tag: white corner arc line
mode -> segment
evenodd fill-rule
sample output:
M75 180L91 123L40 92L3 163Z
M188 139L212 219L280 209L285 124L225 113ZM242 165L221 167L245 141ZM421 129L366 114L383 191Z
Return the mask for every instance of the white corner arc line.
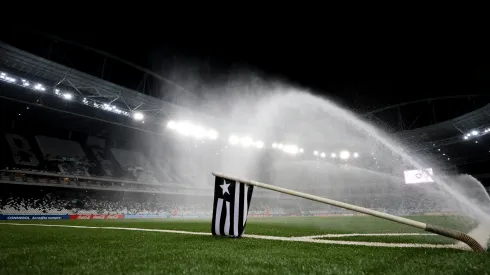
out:
M469 247L455 244L448 245L440 244L425 244L403 243L391 243L369 242L351 241L329 240L321 240L317 239L300 237L283 237L260 235L242 235L246 238L286 241L298 242L319 243L326 244L349 245L380 247L407 248L436 248L455 249L468 250ZM0 225L25 226L54 227L68 228L91 229L121 230L134 231L157 232L194 235L212 236L212 234L205 232L197 232L176 230L158 229L134 228L119 227L87 226L67 225L45 224L17 223L2 223Z
M386 247L409 248L450 248L455 249L468 250L469 247L453 244L438 244L416 243L390 243L374 242L352 241L330 240L305 238L297 237L277 237L273 236L253 235L244 235L243 237L247 238L266 239L273 240L294 241L314 243L332 244L347 245L367 246L374 247Z
M321 235L305 236L295 237L298 238L312 239L321 238L339 238L346 237L367 236L438 236L437 234L429 233L350 233L346 234L329 234Z

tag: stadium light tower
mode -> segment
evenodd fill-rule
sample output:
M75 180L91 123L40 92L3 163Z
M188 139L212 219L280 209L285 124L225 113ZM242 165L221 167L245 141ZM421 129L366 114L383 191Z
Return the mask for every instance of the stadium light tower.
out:
M197 139L201 139L206 135L206 131L203 127L199 126L194 126L193 128L192 135Z
M133 114L133 118L136 120L140 120L144 119L144 115L140 112L136 112Z
M251 137L246 136L244 137L240 140L242 146L247 147L251 145L252 145L253 141Z
M218 132L216 130L212 129L210 130L208 130L207 134L208 138L212 140L216 140L218 137Z
M346 160L350 158L350 154L349 151L343 150L345 151L341 151L339 156L342 160Z
M171 120L171 121L168 122L167 125L168 128L174 130L172 129L176 129L177 125L176 122Z
M235 135L231 135L229 138L229 143L233 145L234 145L238 144L239 140L239 138Z

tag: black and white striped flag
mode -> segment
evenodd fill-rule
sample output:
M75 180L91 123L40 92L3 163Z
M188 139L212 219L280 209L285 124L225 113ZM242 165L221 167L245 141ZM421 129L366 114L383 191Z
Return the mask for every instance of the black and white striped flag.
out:
M240 237L243 233L245 228L249 206L253 190L253 186L219 177L215 177L215 189L213 209L212 230L212 234L220 236Z

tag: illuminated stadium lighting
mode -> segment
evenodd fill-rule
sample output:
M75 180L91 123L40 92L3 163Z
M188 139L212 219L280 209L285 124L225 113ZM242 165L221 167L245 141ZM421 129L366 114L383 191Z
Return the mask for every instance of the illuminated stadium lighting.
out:
M0 81L6 82L8 83L17 85L22 86L22 87L40 91L45 91L45 89L42 84L38 83L36 84L31 88L31 83L28 81L24 79L19 79L21 80L20 83L17 81L19 78L14 77L4 72L0 72Z
M119 102L111 103L98 101L97 97L93 97L88 94L84 98L84 90L77 93L68 86L61 84L57 87L49 86L45 88L42 83L38 83L34 81L11 75L5 72L0 72L0 81L21 87L28 90L47 91L47 94L56 95L61 98L76 101L92 107L118 114L124 115L143 122L146 117L141 117L137 112L125 111L124 105L118 106ZM173 121L169 121L166 127L187 136L191 136L197 139L202 139L217 140L219 136L215 130L200 126L194 125L190 123L180 123ZM235 140L232 136L229 140L231 144L240 144L246 147L263 148L265 142L241 136L239 137L235 136ZM281 150L286 153L293 154L303 153L304 149L298 146L289 144L282 144L277 142L272 143L272 148ZM471 129L463 138L466 140L474 140L480 136L490 133L490 128L485 128ZM325 153L318 151L314 151L312 155L320 157L326 157ZM355 158L359 157L358 153L348 153L347 159L351 157ZM330 157L335 158L339 157L338 150L336 153L332 153ZM435 142L432 146L436 147Z
M234 145L238 144L239 140L239 138L237 136L233 135L232 134L229 138L229 143L233 145Z
M286 153L292 154L294 155L298 153L299 152L299 148L295 145L285 145L282 150Z
M193 128L193 127L190 123L186 122L180 122L179 124L178 122L177 129L176 127L177 132L181 133L182 135L187 136L191 135Z
M350 154L349 151L345 150L343 151L341 151L339 155L340 159L345 160L349 159L350 158Z
M250 147L254 147L260 149L264 147L264 142L261 140L255 140L251 137L250 136L246 136L240 137L236 135L230 135L228 140L231 145L241 145L241 146L246 148Z
M30 85L29 81L25 80L26 79L21 79L22 83L22 86L27 87L31 86Z
M46 90L44 86L41 84L37 83L34 87L34 90L43 91L45 91Z
M325 156L327 155L323 152L319 155L323 158L327 157Z
M247 136L240 139L240 141L241 145L245 147L247 147L253 144L253 139L250 137Z
M204 128L199 126L194 126L194 129L192 131L192 135L197 139L201 139L205 136L206 132Z
M0 80L12 84L17 85L30 90L38 91L42 91L42 92L46 91L46 87L45 87L40 83L32 83L26 79L13 77L4 72L0 72ZM92 99L83 98L81 102L85 105L100 109L121 115L129 117L131 116L130 112L117 108L117 106L112 106L108 104L104 103L98 103L96 100ZM76 100L76 97L69 93L63 91L58 88L54 87L51 91L54 95L67 100Z
M218 137L218 132L216 130L212 129L211 129L207 131L207 137L212 140L216 140Z
M201 126L195 125L187 121L177 122L170 120L167 124L167 128L174 130L179 133L185 136L191 136L199 140L206 138L213 140L217 139L218 135L218 133L213 129L207 129Z
M113 106L109 104L105 103L103 104L102 105L102 109L109 111L112 111L114 107L115 106Z
M260 141L256 141L255 144L255 146L260 149L261 148L263 148L264 144L263 142L259 140Z
M139 112L135 112L134 114L133 112L133 118L136 120L143 120L144 118L144 117L143 113Z
M305 152L303 148L299 148L299 146L292 144L273 143L272 146L272 148L281 150L282 151L286 153L295 155L296 154ZM314 155L318 155L316 154L314 153Z
M63 93L62 95L64 99L69 100L73 99L73 95L69 93Z
M252 147L252 146L260 149L264 147L264 142L260 140L254 140L252 137L248 136L240 137L236 135L230 135L229 139L228 140L230 144L235 145L240 145L247 148L248 147Z
M490 128L486 128L488 129L474 130L473 130L465 135L464 136L463 138L466 140L467 140L473 137L477 137L485 135L490 133Z
M172 129L176 129L177 125L176 122L171 120L171 121L168 122L167 125L168 128L174 130Z
M10 83L15 83L18 81L13 77L11 77L5 73L1 72L3 73L0 73L0 80Z

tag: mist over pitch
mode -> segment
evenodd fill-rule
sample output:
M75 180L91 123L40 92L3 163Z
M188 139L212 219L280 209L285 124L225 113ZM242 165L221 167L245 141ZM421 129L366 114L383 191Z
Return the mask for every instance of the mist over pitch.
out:
M204 99L191 101L195 110L216 116L217 120L202 119L196 123L205 123L220 133L215 143L194 141L195 152L189 152L187 145L172 145L175 156L192 156L184 161L176 163L176 169L187 174L191 173L202 180L202 187L209 186L211 179L210 171L221 172L290 188L400 215L428 213L437 214L449 214L457 227L460 223L455 220L470 219L474 228L479 224L490 224L489 204L490 199L479 181L467 175L456 175L445 171L444 167L432 162L425 156L411 151L410 145L396 140L380 128L361 119L353 113L326 99L315 96L305 90L280 82L268 82L261 79L241 75L236 81L210 84L209 90L200 86L202 91L207 91ZM261 206L267 204L281 212L296 214L306 211L314 212L347 213L343 210L294 198L290 198L262 190L257 190ZM403 177L405 170L432 168L434 182L414 185L406 184ZM179 121L190 122L188 114L178 114Z

